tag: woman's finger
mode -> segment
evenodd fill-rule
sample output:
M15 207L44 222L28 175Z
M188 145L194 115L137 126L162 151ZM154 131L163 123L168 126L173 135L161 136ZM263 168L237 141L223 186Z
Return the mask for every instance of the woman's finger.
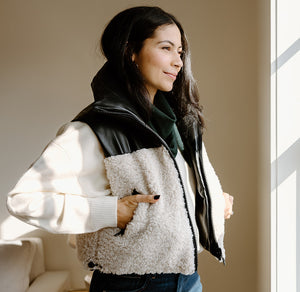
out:
M161 195L155 195L157 194L151 195L137 194L139 195L133 195L128 197L130 198L136 202L139 203L143 202L146 203L155 203L159 200L160 196Z
M234 200L233 196L232 196L227 193L223 193L224 198L225 200L225 204L224 217L225 219L229 219L233 214L232 207L233 209L233 200Z

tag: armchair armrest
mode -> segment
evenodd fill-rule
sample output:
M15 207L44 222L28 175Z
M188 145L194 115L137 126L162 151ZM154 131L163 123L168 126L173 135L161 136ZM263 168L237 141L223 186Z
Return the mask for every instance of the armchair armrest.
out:
M40 291L47 292L65 292L69 290L70 288L70 272L68 271L46 271L46 272L37 277L30 286L28 290L25 292L42 292Z

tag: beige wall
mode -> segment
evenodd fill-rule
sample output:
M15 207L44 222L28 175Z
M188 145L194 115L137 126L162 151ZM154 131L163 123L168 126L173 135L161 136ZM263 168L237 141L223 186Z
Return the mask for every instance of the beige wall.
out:
M257 135L258 139L258 191L257 195L258 209L258 232L257 236L258 258L257 267L258 279L258 287L260 292L267 292L271 291L271 232L270 228L271 220L271 156L271 141L270 137L271 127L270 106L271 102L270 97L270 59L270 22L270 1L258 1L258 60L257 77L258 93L257 97L258 101L258 131Z
M265 158L268 154L268 137L260 131L261 127L268 133L268 122L265 118L268 113L268 37L268 2L248 0L140 1L126 1L122 0L106 1L95 0L81 1L68 0L58 1L0 1L0 20L1 44L0 65L1 169L0 236L6 238L25 232L24 226L9 218L5 206L5 195L24 171L54 135L59 126L68 121L79 111L93 100L89 86L91 79L103 62L97 51L96 44L103 28L113 15L124 8L139 4L158 5L176 15L186 29L192 50L192 64L195 76L198 82L207 121L205 140L209 154L225 190L235 196L235 214L226 226L227 266L223 266L205 252L199 256L199 270L206 292L224 291L239 292L267 291L268 264L263 267L264 276L259 278L260 262L261 239L267 234L267 222L261 227L259 213L269 218L263 210L269 205L266 198L262 209L258 208L268 189L264 180L260 180L267 172ZM73 287L82 285L82 272L73 252L65 243L65 236L50 235L39 231L32 231L45 237L47 252L46 261L50 268L62 267L73 269ZM263 250L267 250L268 245L263 245Z

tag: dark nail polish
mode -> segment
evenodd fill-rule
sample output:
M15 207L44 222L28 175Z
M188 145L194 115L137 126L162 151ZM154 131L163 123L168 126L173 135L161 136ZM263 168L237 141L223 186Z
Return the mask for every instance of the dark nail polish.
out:
M136 195L140 193L135 189L132 191L132 195Z
M154 198L156 200L158 200L160 197L160 195L155 195Z

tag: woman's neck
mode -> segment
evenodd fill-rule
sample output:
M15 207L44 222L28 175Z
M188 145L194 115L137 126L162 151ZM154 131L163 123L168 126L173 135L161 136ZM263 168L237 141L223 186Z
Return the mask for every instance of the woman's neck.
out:
M149 94L149 99L152 104L154 103L154 99L157 92L157 90L153 90L152 88L152 90L148 88L147 89L147 90Z

